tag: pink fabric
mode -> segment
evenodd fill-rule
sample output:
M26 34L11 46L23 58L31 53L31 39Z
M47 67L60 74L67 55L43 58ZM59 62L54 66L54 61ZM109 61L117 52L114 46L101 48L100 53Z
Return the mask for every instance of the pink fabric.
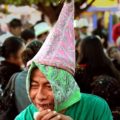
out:
M32 61L37 62L41 64L42 64L50 66L54 66L66 70L72 74L74 74L75 70L75 42L74 29L73 25L74 17L74 0L71 0L73 1L69 3L65 3L59 17L57 22L51 31L41 49L40 50L32 60L28 62L28 65L30 65Z

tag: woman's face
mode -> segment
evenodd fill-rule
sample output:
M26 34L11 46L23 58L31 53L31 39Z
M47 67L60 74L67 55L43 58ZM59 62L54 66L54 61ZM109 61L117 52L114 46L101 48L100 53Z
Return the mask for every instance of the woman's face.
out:
M53 92L51 86L49 82L43 74L44 73L41 73L39 69L35 69L35 71L34 69L31 75L31 79L30 90L30 97L35 106L41 111L44 110L49 109L54 110L54 97Z

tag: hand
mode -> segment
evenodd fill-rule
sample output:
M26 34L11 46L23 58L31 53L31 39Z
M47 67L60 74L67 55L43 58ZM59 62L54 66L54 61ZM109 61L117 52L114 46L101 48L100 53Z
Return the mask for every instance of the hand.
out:
M47 110L43 110L43 111L35 113L37 115L34 116L35 120L71 120L73 119L68 116L66 116L62 114L58 113L55 111Z

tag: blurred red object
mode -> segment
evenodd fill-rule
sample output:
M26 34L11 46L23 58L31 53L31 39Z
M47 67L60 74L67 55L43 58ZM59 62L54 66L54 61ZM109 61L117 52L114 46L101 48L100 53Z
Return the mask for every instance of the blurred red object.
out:
M112 36L115 43L116 43L116 42L118 38L119 36L120 38L120 23L116 24L113 26L112 32Z

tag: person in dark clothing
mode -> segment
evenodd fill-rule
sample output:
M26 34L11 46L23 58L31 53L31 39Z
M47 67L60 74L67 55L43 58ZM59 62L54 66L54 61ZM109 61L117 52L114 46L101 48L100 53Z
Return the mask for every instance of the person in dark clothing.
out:
M106 48L107 50L108 44L108 34L106 29L105 28L103 22L104 24L103 18L99 18L97 22L97 27L93 32L92 34L94 35L98 35L101 39L101 42L105 50Z
M12 34L13 35L17 37L19 37L21 33L22 29L22 24L21 20L14 18L16 19L11 20L9 24L8 23L9 29L9 30Z
M119 73L113 64L110 60L105 54L103 50L102 44L101 43L98 37L94 36L90 36L86 38L81 42L80 47L79 65L79 67L76 71L75 78L78 83L80 87L82 92L91 93L92 87L91 89L91 84L94 80L95 77L100 75L105 74L115 78L120 82L119 79L120 81L120 75Z
M9 37L9 38L4 41L6 42L4 42L2 47L0 47L0 55L6 59L0 63L0 85L3 90L6 86L10 78L14 73L19 72L23 69L21 69L22 62L21 55L24 48L24 44L22 40L20 38L14 37Z
M28 29L24 30L21 34L21 37L24 41L26 45L28 43L35 39L35 35L34 31L30 29Z
M22 25L21 20L14 18L16 19L12 19L8 24L9 31L4 34L0 36L0 46L2 46L6 39L13 36L20 37L20 36L22 29Z
M120 120L120 101L119 103L120 99L120 85L118 81L112 77L106 75L102 75L98 77L97 76L96 81L95 80L92 84L92 94L98 95L99 96L105 99L109 105L111 109L113 116L114 120Z
M113 63L117 69L118 70L120 71L120 52L118 48L119 47L113 46L111 47L107 50L108 55L111 59Z
M26 66L28 61L32 59L34 56L35 54L36 56L36 54L41 47L42 45L42 43L37 40L33 40L35 41L31 41L26 47L22 54L22 59L25 66Z

